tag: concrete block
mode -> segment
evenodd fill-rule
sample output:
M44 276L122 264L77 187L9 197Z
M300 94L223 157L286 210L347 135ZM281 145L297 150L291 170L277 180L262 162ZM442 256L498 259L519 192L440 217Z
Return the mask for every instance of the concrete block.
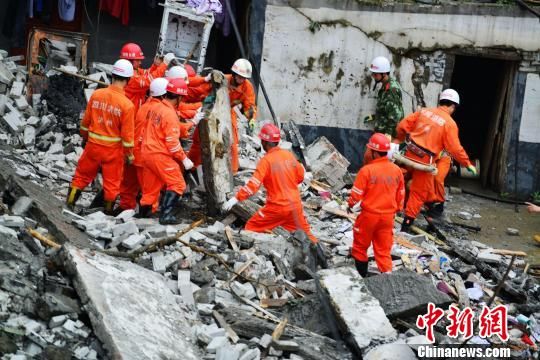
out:
M20 196L16 201L11 208L12 213L17 216L23 215L29 210L33 203L32 199L26 196Z
M231 289L239 296L244 298L251 299L257 296L256 292L252 284L248 282L244 283L243 284L237 281L234 281L231 285Z
M240 360L253 360L260 359L261 353L259 349L257 348L253 349L251 349L243 353L239 359Z
M178 288L184 302L189 305L196 304L193 296L193 291L190 280L190 270L179 270L177 278L178 278Z
M363 279L363 282L369 291L380 303L386 315L391 319L400 318L424 314L427 308L428 303L433 303L443 308L452 303L452 299L447 295L441 291L437 290L430 278L424 276L411 271L398 271L391 274L383 274Z
M2 117L4 121L8 127L8 128L13 134L17 134L23 131L24 122L22 121L22 117L18 114L14 112L9 112Z
M49 154L62 154L64 149L62 145L60 144L55 143L51 145L47 152Z
M26 148L29 149L33 149L35 144L36 130L33 126L26 125L24 128L23 142Z
M128 221L128 222L120 224L115 225L112 227L113 235L116 236L120 236L126 234L138 234L139 232L137 225L132 221Z
M16 241L17 239L17 232L10 228L3 225L0 225L0 239L4 240L5 241L9 240Z
M115 218L125 223L126 222L131 219L133 219L136 213L134 209L123 210L119 215L118 214Z
M9 100L7 96L3 94L0 94L0 115L4 115L6 107L6 104L8 101Z
M93 329L110 353L110 358L133 359L145 358L150 359L178 359L180 353L183 360L196 360L202 358L198 348L191 340L192 336L190 315L176 301L176 296L172 294L161 275L133 263L88 250L75 248L66 243L66 267L70 275L75 278L74 285L80 297L86 299L89 316Z
M341 268L321 270L319 273L321 285L326 291L330 299L335 315L351 335L351 340L355 342L359 349L365 349L378 343L393 341L397 338L397 332L392 326L379 302L368 290L361 277L353 267L343 267ZM278 346L274 346L280 350L287 350ZM357 310L362 308L362 312Z
M404 342L396 342L378 346L366 353L363 357L364 360L382 360L380 359L389 360L416 360L417 358L413 351L407 346L402 343Z
M18 81L14 81L12 84L10 92L10 97L15 98L20 97L23 95L23 91L25 86L24 82Z
M339 152L327 138L323 136L318 139L306 148L306 155L309 161L315 179L325 180L332 188L335 191L342 189L347 183L349 161Z
M29 106L28 101L27 103L26 97L22 96L21 97L15 98L15 104L18 109L22 111L26 110Z
M167 236L166 226L160 225L154 225L150 227L146 229L146 230L151 237L154 238L159 238Z
M216 353L216 357L215 360L238 360L240 356L240 352L235 348L227 344L226 345L221 347L217 349Z
M68 318L68 316L66 315L59 315L51 318L49 322L49 328L54 328L60 326L64 324Z
M2 215L1 217L0 215L0 225L10 228L15 228L19 229L23 227L24 227L25 223L23 218L19 216Z
M272 342L272 336L268 334L264 334L261 338L259 342L259 344L262 348L267 349Z
M225 336L220 336L212 339L210 343L208 345L206 349L206 351L212 354L216 353L218 349L224 346L228 343L227 337Z
M86 89L84 89L84 93L85 97L87 103L94 92L96 90L94 89L84 88Z
M15 78L14 76L8 67L2 62L0 62L0 82L4 83L9 85L11 82L15 80Z
M480 251L477 256L477 259L484 262L491 264L499 264L502 260L502 256L498 254L494 254L489 251Z
M151 257L152 261L153 269L156 272L164 274L166 270L165 259L165 255L161 252L155 252L157 253L152 253Z
M122 245L125 247L129 249L134 249L145 241L146 238L142 235L138 234L133 234L128 237L128 238L123 241L122 240Z

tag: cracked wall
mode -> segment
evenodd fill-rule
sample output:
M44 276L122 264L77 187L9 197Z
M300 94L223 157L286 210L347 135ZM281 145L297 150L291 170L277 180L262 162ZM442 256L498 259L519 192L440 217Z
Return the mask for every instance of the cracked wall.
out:
M519 54L526 51L537 52L540 47L540 39L534 34L540 32L540 24L535 17L521 17L456 14L431 14L408 12L376 11L372 8L353 10L335 9L313 6L312 1L294 1L294 8L283 1L267 1L261 68L263 78L277 115L283 120L291 118L303 125L368 130L362 119L374 111L376 93L368 71L370 61L376 56L382 55L390 58L395 66L394 74L403 86L403 102L405 113L412 111L419 105L433 106L443 86L447 54L458 49L475 49L479 51L483 48L512 49ZM262 118L270 118L264 102L260 99Z

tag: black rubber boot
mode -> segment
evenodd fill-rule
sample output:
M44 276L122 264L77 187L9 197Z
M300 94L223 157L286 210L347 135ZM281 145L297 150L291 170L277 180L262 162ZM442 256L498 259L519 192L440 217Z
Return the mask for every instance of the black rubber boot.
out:
M80 189L74 187L70 187L67 196L66 200L66 204L68 208L73 209L75 205L75 204L80 197L82 192Z
M163 225L173 225L181 223L173 214L175 206L180 197L176 192L167 190L163 196L163 201L161 211L161 215L159 219L159 223Z
M91 209L97 208L100 207L104 207L104 192L103 190L99 190L96 194L94 198L88 208Z
M134 217L139 218L148 218L151 216L152 212L152 205L147 205L141 206L140 204L138 214Z
M115 202L116 201L104 201L104 212L106 215L115 216L114 213L113 209Z
M410 229L413 224L415 219L410 217L405 217L405 218L402 224L401 231L401 232L405 232L410 233Z
M364 277L363 278L367 276L368 272L368 262L364 262L356 260L355 261L355 265L358 272L360 276Z
M439 218L443 215L444 209L444 202L440 202L442 203L431 203L427 204L428 208L427 215L433 218Z

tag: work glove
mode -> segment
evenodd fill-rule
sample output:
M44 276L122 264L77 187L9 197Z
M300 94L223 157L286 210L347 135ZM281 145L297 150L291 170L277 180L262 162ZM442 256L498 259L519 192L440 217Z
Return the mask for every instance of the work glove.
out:
M467 166L467 170L471 173L476 176L477 174L477 170L474 165L470 164Z
M361 210L361 201L360 201L356 203L351 209L352 212L355 213L359 213Z
M250 134L254 134L253 133L255 129L255 125L256 123L255 119L252 118L248 120L248 125L250 133Z
M193 168L194 165L192 161L187 157L182 161L182 165L183 164L185 170L189 170Z
M167 53L163 58L163 62L167 65L169 65L175 58L175 57L174 53Z
M324 269L328 268L327 256L328 252L324 245L322 245L320 241L316 243L311 242L311 249L312 253L315 258L317 263L320 267Z
M236 197L233 197L227 201L222 207L225 212L229 212L239 201Z
M135 159L134 155L132 153L129 153L125 154L125 164L128 165L132 165Z
M310 186L311 183L313 179L313 174L310 172L305 171L304 175L303 182L305 185Z
M374 119L373 115L369 114L371 115L366 115L368 116L364 117L364 122L369 122L374 121Z
M210 82L212 78L212 73L209 73L209 74L205 76L204 81L206 82Z
M196 127L200 122L200 121L204 119L205 118L205 114L202 110L202 108L199 108L196 113L194 117L190 120L195 124Z

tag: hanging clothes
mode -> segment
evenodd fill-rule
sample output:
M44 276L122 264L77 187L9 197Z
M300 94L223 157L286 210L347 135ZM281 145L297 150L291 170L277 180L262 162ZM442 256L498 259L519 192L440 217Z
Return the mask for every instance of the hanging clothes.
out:
M100 10L107 12L112 16L121 19L122 25L128 25L129 21L129 0L100 0L100 4L99 6Z
M58 11L60 19L66 22L70 22L74 20L75 14L76 0L58 0Z

